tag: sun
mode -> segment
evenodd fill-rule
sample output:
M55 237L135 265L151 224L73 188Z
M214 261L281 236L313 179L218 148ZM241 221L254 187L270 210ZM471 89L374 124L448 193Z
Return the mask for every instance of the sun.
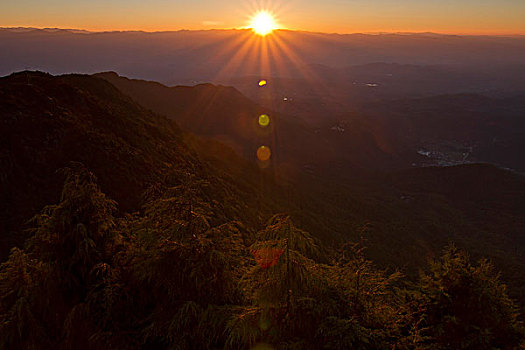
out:
M259 11L261 12L256 13L252 19L249 28L251 28L255 33L259 35L264 36L270 33L274 30L278 28L273 15L268 12L264 11Z

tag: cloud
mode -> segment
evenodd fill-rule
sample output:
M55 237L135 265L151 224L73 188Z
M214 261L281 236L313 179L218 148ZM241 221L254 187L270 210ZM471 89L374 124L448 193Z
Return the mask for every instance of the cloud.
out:
M214 21L206 20L208 21L203 21L202 24L204 26L214 26L221 25L224 23L220 21Z

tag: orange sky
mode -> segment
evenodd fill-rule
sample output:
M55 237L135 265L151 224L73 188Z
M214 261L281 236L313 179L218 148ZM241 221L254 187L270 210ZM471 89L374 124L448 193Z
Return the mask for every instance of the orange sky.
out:
M197 0L184 2L173 0L92 0L88 1L46 0L18 0L0 5L0 27L23 26L71 28L93 30L139 30L152 31L165 30L242 28L248 25L250 16L259 9L268 9L275 14L279 23L284 27L290 29L325 32L351 33L356 32L430 32L473 34L525 34L525 0L424 0L333 0L315 1L311 0L265 1L261 2L221 0Z

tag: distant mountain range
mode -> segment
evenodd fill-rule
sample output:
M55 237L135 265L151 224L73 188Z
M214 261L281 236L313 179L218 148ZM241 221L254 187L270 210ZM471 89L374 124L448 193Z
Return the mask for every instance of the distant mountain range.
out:
M504 66L522 66L525 58L525 37L502 37L414 34L357 34L341 35L280 30L265 39L254 36L250 30L225 30L158 32L85 32L73 30L4 28L0 30L0 39L3 49L0 55L0 75L27 69L47 71L54 74L71 72L92 73L103 71L114 71L126 76L142 79L159 81L170 85L195 81L219 82L223 80L250 75L263 75L267 77L278 77L311 78L309 65L322 65L335 69L344 69L348 67L378 62L420 65L445 65L473 70L482 76ZM261 54L267 44L272 55Z
M339 169L354 169L360 166L380 168L411 165L454 164L475 161L484 161L520 171L525 167L520 153L523 146L523 97L525 93L525 37L443 35L430 33L364 34L341 35L280 30L263 39L246 30L181 31L173 32L86 32L67 29L3 28L0 32L0 74L29 69L37 69L55 74L74 72L93 73L108 71L138 79L129 81L109 75L104 76L140 103L157 112L174 118L183 128L204 136L214 136L248 158L263 143L279 148L278 158L285 162L292 161L308 168L330 164ZM269 140L269 130L254 129L253 115L268 112L277 136ZM194 89L181 87L167 88L178 84L197 85ZM307 146L293 143L303 139L312 140ZM257 83L264 78L269 82L261 89ZM217 91L209 83L225 86ZM141 82L137 80L155 81L165 84ZM258 131L252 136L246 128Z

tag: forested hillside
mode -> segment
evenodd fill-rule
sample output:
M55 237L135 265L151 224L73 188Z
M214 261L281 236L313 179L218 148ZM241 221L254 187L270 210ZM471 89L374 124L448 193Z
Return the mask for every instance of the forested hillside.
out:
M455 99L470 101L458 105L467 110L486 111L474 121L464 118L464 113L447 112L446 104L458 108L457 103L442 104L444 98L435 98L433 104L418 102L412 108L419 111L419 104L442 111L441 116L418 114L420 121L425 127L415 128L414 124L385 113L374 115L381 105L369 106L371 115L359 114L335 127L317 128L302 124L292 117L263 108L249 100L233 88L206 84L189 87L167 87L158 83L131 79L109 72L94 75L110 82L141 105L171 118L198 135L214 138L237 146L235 150L249 160L255 159L255 150L263 143L272 148L273 173L280 176L279 183L295 189L284 194L294 218L305 228L326 242L342 239L357 240L360 225L370 224L368 255L383 267L402 268L405 273L416 277L420 266L425 264L428 257L437 254L450 240L466 249L477 258L486 257L494 261L512 287L511 294L519 300L525 300L525 263L523 234L525 226L525 177L487 165L476 164L442 168L413 168L412 164L427 161L425 157L416 158L414 135L441 134L443 130L457 129L459 134L474 133L479 129L495 128L485 119L497 120L502 108L497 100L482 99L464 96ZM259 113L268 113L271 117L270 127L262 128L256 123ZM513 121L518 122L519 103L504 107L512 111ZM500 118L505 129L521 130L515 122L513 127ZM258 93L259 98L268 94L265 86ZM391 109L395 111L400 102L392 102ZM491 100L491 109L483 104ZM409 119L409 110L402 115ZM225 159L220 153L216 158ZM219 167L224 161L215 162ZM312 103L322 103L314 99Z
M258 208L259 188L268 181L267 176L258 172L256 166L243 161L227 148L210 141L200 140L201 149L214 150L220 153L224 164L241 169L227 174L219 168L212 168L210 164L199 160L199 156L186 143L192 141L191 136L181 131L175 123L141 107L103 80L81 76L54 77L40 73L15 74L0 82L2 129L2 221L3 239L11 239L25 221L47 204L57 202L64 177L60 169L68 166L70 161L81 162L97 176L101 187L110 197L118 202L120 214L140 210L146 192L152 191L172 177L177 184L190 188L198 187L200 191L209 191L208 201L214 211L213 219L218 220L226 215L231 219L256 220L260 215L259 210L269 215L268 209ZM266 203L272 203L272 196L266 196ZM205 182L207 186L201 186L199 182ZM228 163L228 156L233 160Z
M150 349L273 349L515 349L525 345L525 329L519 318L518 303L511 298L492 263L478 259L491 243L498 248L498 267L509 266L517 271L504 271L505 282L512 281L512 296L519 295L522 253L509 251L523 244L522 233L523 177L488 166L414 170L390 173L372 173L351 182L335 173L321 179L310 173L293 184L275 174L274 164L262 169L221 143L186 133L172 120L144 108L102 78L74 75L55 77L41 73L24 72L0 79L0 159L2 263L0 270L0 348ZM479 187L492 180L492 192L479 196ZM490 221L486 211L499 218ZM382 259L375 264L369 257Z

